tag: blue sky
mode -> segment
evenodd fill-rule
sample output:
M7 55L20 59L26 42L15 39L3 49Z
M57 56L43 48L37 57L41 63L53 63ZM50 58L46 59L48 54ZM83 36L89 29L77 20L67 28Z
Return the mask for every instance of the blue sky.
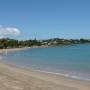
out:
M55 37L66 38L90 38L90 0L0 0L0 25L4 27L14 27L19 29L23 33L19 36L15 36L16 39L27 39L34 38L36 37L38 39L57 38Z

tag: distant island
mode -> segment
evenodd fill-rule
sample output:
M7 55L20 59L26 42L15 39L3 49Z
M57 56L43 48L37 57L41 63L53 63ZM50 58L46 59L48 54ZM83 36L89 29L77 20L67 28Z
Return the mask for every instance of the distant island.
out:
M18 40L7 38L3 38L1 39L0 40L0 49L14 48L18 48L27 47L40 46L53 46L64 45L68 45L81 44L90 43L90 39L64 39L56 38L44 40L39 40L35 39L31 40Z

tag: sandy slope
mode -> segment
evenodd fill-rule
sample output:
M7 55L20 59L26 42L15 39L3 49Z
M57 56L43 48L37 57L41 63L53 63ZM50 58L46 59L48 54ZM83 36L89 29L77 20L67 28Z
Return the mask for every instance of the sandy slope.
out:
M90 90L90 82L75 80L71 79L56 75L48 74L35 71L30 70L30 71L17 68L15 66L11 65L0 64L0 90Z

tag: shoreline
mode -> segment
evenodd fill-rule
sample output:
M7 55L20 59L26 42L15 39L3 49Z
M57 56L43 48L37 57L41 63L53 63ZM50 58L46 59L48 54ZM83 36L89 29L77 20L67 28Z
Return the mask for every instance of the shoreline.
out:
M28 47L24 47L22 48L12 48L4 49L0 49L0 55L2 53L13 52L17 51L26 50L30 48Z
M43 45L44 46L22 47L22 48L7 48L7 49L0 49L0 55L1 53L14 52L14 51L21 51L21 50L33 49L33 48L50 48L51 47L52 48L52 47L57 47L60 46L59 44L58 46L48 46L48 45ZM63 46L69 46L69 45L61 45L62 48ZM70 46L71 46L71 45Z
M30 70L23 69L16 66L12 64L7 64L1 63L0 66L0 85L1 83L0 87L0 90L7 90L5 89L1 89L2 88L3 88L2 84L5 83L6 83L5 85L7 86L4 86L10 90L20 90L18 89L23 90L90 90L90 81L79 80L73 79L59 75L54 75L56 74L42 72L33 70L32 69ZM20 86L15 82L20 82L21 84ZM14 82L14 85L11 85L13 84L9 82ZM25 84L26 82L27 84L27 85ZM26 86L29 85L28 87ZM16 87L17 89L14 88ZM24 87L22 86L24 85ZM8 78L5 78L6 77ZM23 82L23 85L22 84Z
M4 49L0 49L0 53L11 52L24 50L36 48L48 48L48 46L35 46L31 47L27 47L17 48L10 48Z
M90 90L90 81L84 80L80 80L75 78L75 79L73 78L62 75L61 75L57 73L56 74L52 72L41 71L39 70L29 69L22 67L19 66L14 64L5 62L1 62L0 65L0 90L8 90L6 89L11 90ZM30 49L28 48L15 48L13 49L7 49L8 52L18 51L23 50ZM35 47L33 48L38 48L36 47Z
M16 48L10 48L4 49L0 49L0 54L10 52L12 52L24 50L36 48L50 48L55 47L59 47L60 45L55 46L51 46L46 45L42 46L38 46L28 47ZM71 45L61 45L61 48L62 47L69 46L73 46ZM76 43L75 45L77 45Z
M80 77L76 75L70 75L67 73L62 73L58 72L48 71L39 69L31 68L33 67L28 67L24 66L23 68L23 66L12 63L9 62L9 63L5 61L3 62L2 60L2 64L3 63L7 65L14 66L20 69L25 69L23 70L29 71L29 70L42 73L46 74L50 74L58 76L63 76L61 77L69 78L75 80L85 81L89 81L90 83L90 79L82 77Z
M72 79L84 81L90 81L90 79L84 78L81 77L81 78L77 76L73 75L66 74L55 72L42 70L36 69L33 68L33 71L44 73L57 75L61 76ZM28 47L20 48L16 48L4 49L0 49L0 54L6 53L19 51L24 50L26 50L36 48L49 48L47 47L40 47L34 46L36 47ZM17 66L16 64L17 67L23 69L21 68L28 70L30 69L26 68L25 68L21 66ZM10 64L10 63L9 61L9 63L5 61L4 62L6 65L7 63ZM12 62L11 64L14 65ZM6 51L7 51L8 52L6 52ZM2 61L3 63L3 60Z
M78 77L79 76L65 74L61 73L49 72L50 71L38 70L33 69L33 71L35 71L48 74L56 75L68 78L75 80L86 81L90 81L90 79L86 79Z

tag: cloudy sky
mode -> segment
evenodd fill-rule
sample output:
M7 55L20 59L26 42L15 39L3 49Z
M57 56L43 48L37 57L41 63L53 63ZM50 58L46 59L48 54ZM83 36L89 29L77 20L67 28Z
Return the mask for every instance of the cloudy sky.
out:
M21 30L17 29L19 28L11 27L6 27L0 26L0 36L1 38L6 37L10 37L17 36L21 35Z
M26 39L35 38L42 39L58 37L63 38L90 38L90 0L0 0L0 37L10 37L18 39Z

